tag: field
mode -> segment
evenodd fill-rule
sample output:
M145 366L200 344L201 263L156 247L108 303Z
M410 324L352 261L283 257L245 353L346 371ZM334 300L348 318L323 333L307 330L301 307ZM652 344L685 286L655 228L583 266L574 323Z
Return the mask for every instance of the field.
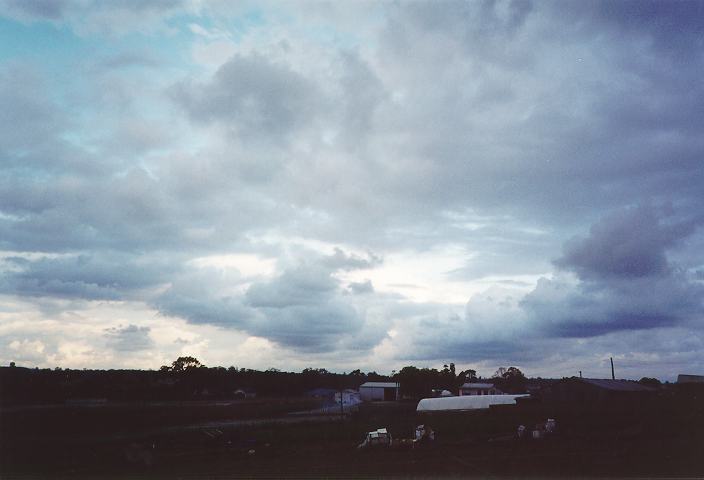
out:
M541 405L502 408L488 411L425 415L415 413L415 403L368 404L343 419L336 416L293 415L289 412L309 410L316 405L308 399L268 399L252 401L118 404L3 409L0 413L1 478L220 478L243 477L488 477L505 476L602 477L606 476L691 477L704 475L704 421L700 400L668 398L648 407L616 411L550 411ZM416 424L429 423L437 433L436 441L418 448L403 447L361 451L356 448L366 431L386 426L395 438L411 438ZM518 424L532 426L550 416L558 421L558 433L542 440L519 440L514 437Z

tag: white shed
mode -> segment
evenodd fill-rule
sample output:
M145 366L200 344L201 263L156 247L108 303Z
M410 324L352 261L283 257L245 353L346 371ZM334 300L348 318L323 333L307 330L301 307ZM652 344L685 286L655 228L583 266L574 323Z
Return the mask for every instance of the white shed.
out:
M366 382L359 387L360 400L364 401L395 401L399 399L399 384L394 382Z
M518 395L473 395L438 398L428 398L420 400L417 407L417 411L453 411L484 409L488 409L491 405L512 405L516 404L516 398L530 396L527 394L522 394Z

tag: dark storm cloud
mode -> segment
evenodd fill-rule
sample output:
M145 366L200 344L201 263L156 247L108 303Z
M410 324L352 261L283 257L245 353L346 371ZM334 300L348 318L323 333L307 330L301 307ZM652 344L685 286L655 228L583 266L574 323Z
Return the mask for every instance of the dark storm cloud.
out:
M558 267L574 271L581 279L598 278L630 278L671 274L665 252L675 246L677 242L692 234L697 226L694 220L664 223L658 216L653 207L643 206L616 212L592 226L588 237L573 240L565 246L563 256L557 259L555 263Z
M150 336L150 328L131 324L127 326L114 327L106 329L104 335L109 347L120 352L132 352L148 350L154 347L154 343Z
M686 238L694 234L698 225L702 223L701 217L684 220L659 213L653 208L640 206L616 212L593 225L587 237L570 241L565 247L563 256L555 262L559 267L574 272L578 278L577 282L570 282L558 277L554 279L541 279L534 291L524 298L520 304L535 318L536 326L552 335L580 337L598 336L613 330L636 330L684 324L704 314L704 287L688 270L697 265L675 265L668 260L667 253Z
M237 55L220 67L210 82L204 84L192 83L182 83L173 88L173 96L186 110L194 120L210 122L215 121L220 122L244 138L255 137L263 137L269 140L287 135L302 126L314 121L319 107L319 99L316 86L307 79L286 66L257 55L245 56Z
M702 202L694 187L704 181L698 155L703 145L695 132L702 129L702 84L697 80L702 67L702 57L693 58L690 64L676 68L647 42L623 41L612 28L596 22L565 21L561 5L538 4L525 15L515 16L509 2L462 3L436 8L424 3L391 10L389 25L380 48L388 57L402 55L409 60L399 67L404 74L394 78L407 97L403 127L417 129L417 135L399 148L438 166L415 179L413 170L402 179L405 187L415 192L417 201L432 204L441 200L447 208L470 204L484 212L509 214L545 224L573 222L600 211L654 196L670 196L674 190L700 207ZM498 31L475 37L486 17L494 16L511 25L511 35ZM467 55L439 58L436 51L455 52L461 48ZM491 95L497 88L503 93Z
M682 61L701 50L704 39L704 24L700 21L704 13L704 7L699 0L681 0L672 2L653 0L638 0L583 2L573 0L566 2L555 2L554 6L575 21L589 19L600 25L611 26L625 36L635 34L647 35L653 42L667 54L676 56L683 55Z

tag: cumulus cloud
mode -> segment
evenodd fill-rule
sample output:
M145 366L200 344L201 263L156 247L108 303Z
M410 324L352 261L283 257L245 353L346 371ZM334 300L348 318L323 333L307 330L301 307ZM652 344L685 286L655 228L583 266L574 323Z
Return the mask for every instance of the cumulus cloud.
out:
M339 271L363 268L369 265L371 261L336 248L332 255L314 255L309 251L306 260L301 260L286 268L274 277L249 283L235 278L209 270L202 270L199 275L186 274L155 300L155 304L163 314L183 317L193 323L211 324L243 331L295 350L314 353L330 352L344 343L350 344L357 335L366 335L365 349L372 348L385 336L385 331L378 331L370 337L365 330L366 322L363 305L353 303L334 274Z

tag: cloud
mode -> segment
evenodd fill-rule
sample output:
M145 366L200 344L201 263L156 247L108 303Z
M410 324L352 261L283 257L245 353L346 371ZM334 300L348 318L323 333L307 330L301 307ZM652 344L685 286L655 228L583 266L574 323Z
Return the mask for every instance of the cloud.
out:
M692 234L697 225L691 220L664 224L653 207L641 206L619 211L603 219L591 227L589 236L581 239L574 239L565 246L563 256L557 259L555 263L558 267L576 272L581 279L598 278L634 278L670 274L670 268L666 256L666 251L672 248L679 241Z
M303 9L282 5L232 6L217 2L53 1L2 2L8 33L29 40L10 48L0 74L0 236L0 291L8 301L44 305L37 317L82 312L98 301L159 310L159 319L206 333L197 341L204 349L213 331L271 347L282 359L325 359L339 365L339 356L384 365L415 357L427 361L448 355L474 362L518 359L540 370L541 355L559 364L571 355L592 361L589 347L604 355L629 336L661 335L665 342L648 346L672 361L698 365L693 354L678 356L672 339L700 336L704 236L701 229L704 139L700 4L687 2L537 2L509 1L335 5L308 4ZM105 344L104 329L124 319L115 313L96 321L90 343L72 339L72 363L96 357L81 354ZM271 264L258 273L256 261L238 271L243 254ZM628 340L632 364L645 353ZM134 49L148 38L150 50Z
M50 21L58 25L68 25L76 32L83 35L108 34L121 35L136 31L160 30L164 28L164 23L173 16L187 12L188 1L180 0L162 0L155 2L144 2L133 0L119 0L108 2L96 0L1 0L0 5L0 13L24 22Z
M166 315L179 316L191 322L217 325L242 331L254 336L261 337L293 350L312 353L332 352L343 344L352 349L357 336L365 337L363 348L358 344L355 349L370 349L387 334L366 321L364 304L353 302L334 275L337 271L368 267L368 261L337 248L333 254L312 256L309 251L307 259L291 265L272 278L248 284L204 268L198 276L186 274L155 300L155 305Z
M696 232L697 219L681 218L669 210L643 206L623 209L606 216L591 227L588 236L571 240L565 245L563 255L555 263L565 271L539 279L535 288L527 293L520 288L494 287L472 297L466 305L464 317L452 313L421 318L411 323L408 335L419 340L411 340L409 350L419 358L438 358L434 352L474 360L490 358L535 361L540 357L537 345L565 339L589 339L617 333L680 328L696 328L704 313L704 286L696 276L696 265L676 265L667 259L667 253Z
M123 300L134 298L142 290L155 287L165 282L178 268L168 262L116 254L118 255L84 255L56 257L42 257L31 260L20 257L12 257L5 259L5 269L0 285L0 290L4 293L9 293L24 297L54 297L66 299L103 300Z
M225 126L227 130L238 135L243 139L264 137L269 140L281 137L286 137L304 126L314 122L318 111L322 106L314 83L284 65L273 62L262 56L256 55L244 56L236 55L218 69L211 81L204 84L192 83L181 83L174 87L173 96L186 110L193 120L204 122L219 122Z
M62 17L66 9L71 2L70 1L56 0L3 0L1 6L21 18L43 19L56 20Z
M154 347L154 343L150 336L150 328L131 324L126 326L113 327L106 329L104 335L110 348L120 352L131 352L148 350Z
M353 294L358 295L368 294L374 292L374 288L371 280L368 279L362 282L351 282L348 286L349 291Z

